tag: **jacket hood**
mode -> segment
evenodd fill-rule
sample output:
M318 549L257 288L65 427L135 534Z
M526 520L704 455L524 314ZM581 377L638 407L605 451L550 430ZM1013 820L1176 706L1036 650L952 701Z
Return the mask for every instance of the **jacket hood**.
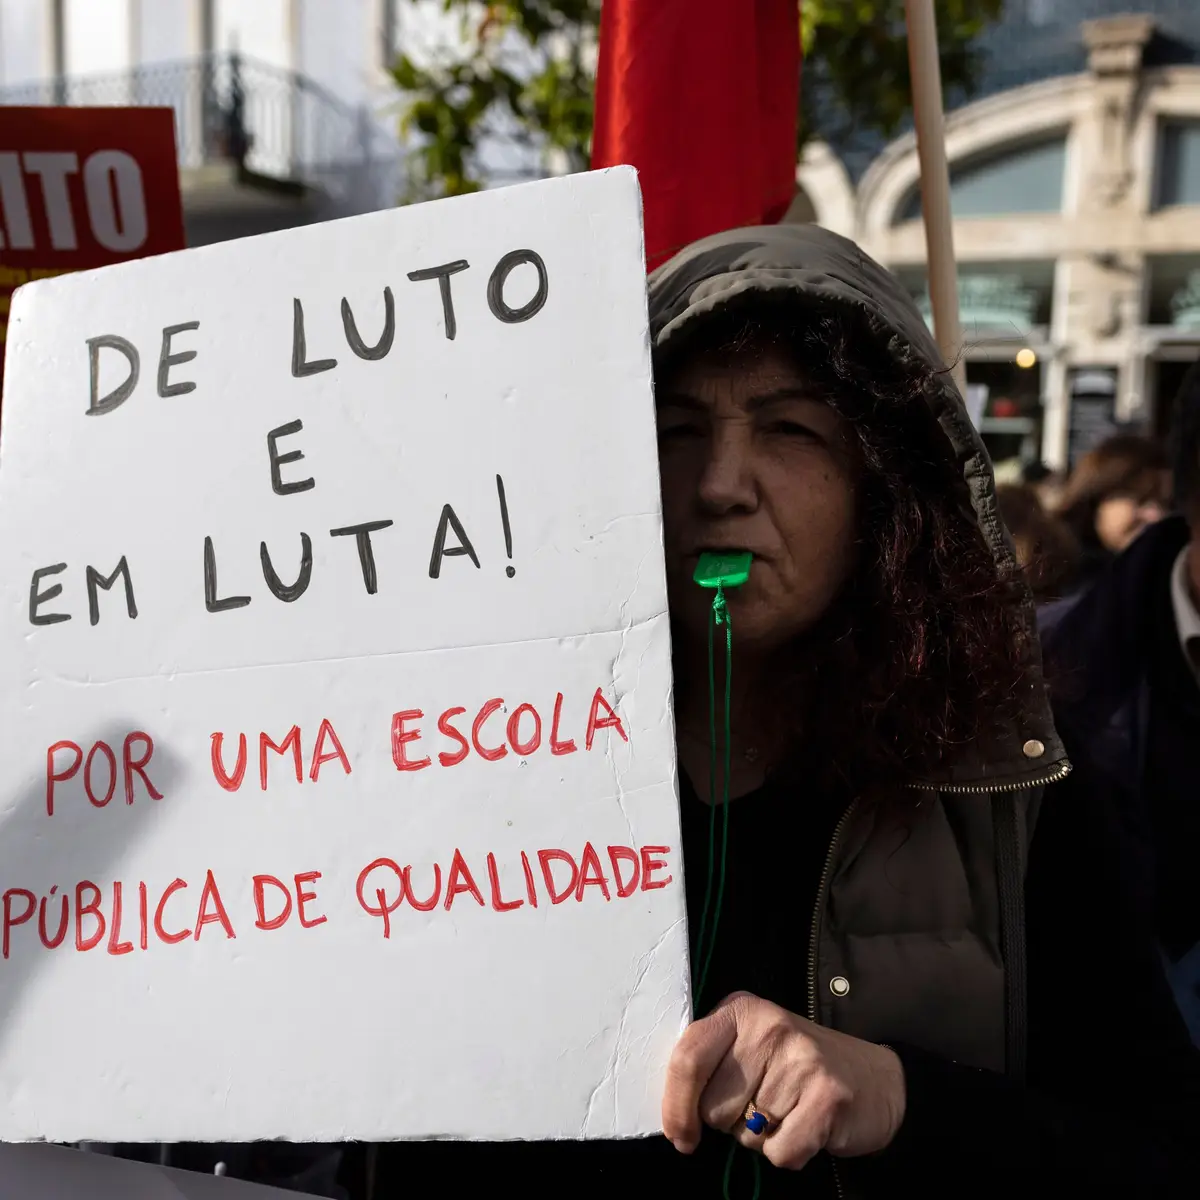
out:
M792 298L798 303L816 300L858 310L886 343L897 361L919 360L940 371L941 389L929 399L932 412L945 438L945 453L953 457L967 484L976 521L1000 572L1011 573L1015 564L1012 544L999 516L991 461L919 310L897 279L850 241L818 226L805 224L742 228L695 241L649 276L649 311L652 348L656 357L675 346L705 318L732 306L751 308L757 298L776 307ZM1024 694L1015 717L987 738L987 745L965 746L945 760L931 786L981 789L1032 787L1063 775L1070 767L1053 723L1043 675L1032 597L1026 588L1020 613L1024 630Z

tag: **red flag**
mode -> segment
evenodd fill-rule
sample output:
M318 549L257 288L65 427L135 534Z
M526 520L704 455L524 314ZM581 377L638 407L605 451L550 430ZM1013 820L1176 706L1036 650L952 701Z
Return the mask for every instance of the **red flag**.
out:
M627 163L639 169L644 200L647 261L650 269L693 240L724 229L779 221L794 197L800 52L798 0L605 0L602 7L592 164L595 168Z

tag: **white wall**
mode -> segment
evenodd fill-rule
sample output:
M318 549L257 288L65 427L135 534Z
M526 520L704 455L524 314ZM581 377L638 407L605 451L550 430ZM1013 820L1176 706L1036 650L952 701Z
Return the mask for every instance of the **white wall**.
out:
M200 48L195 42L193 26L193 0L132 0L135 5L136 27L134 33L137 49L137 58L140 63L161 63L185 58L196 54Z
M215 28L213 49L217 52L225 52L235 48L242 53L283 68L293 67L292 42L287 0L215 0ZM338 21L338 13L345 5L343 0L333 3L326 0L327 24Z
M296 69L317 81L351 106L357 106L368 98L377 68L372 58L378 58L379 38L373 0L343 0L335 7L317 0L302 0L298 5L297 54Z
M64 0L64 70L67 75L82 75L126 70L130 65L130 16L128 0Z
M49 73L50 55L46 37L49 26L46 18L43 0L0 0L0 87L33 82L46 78Z

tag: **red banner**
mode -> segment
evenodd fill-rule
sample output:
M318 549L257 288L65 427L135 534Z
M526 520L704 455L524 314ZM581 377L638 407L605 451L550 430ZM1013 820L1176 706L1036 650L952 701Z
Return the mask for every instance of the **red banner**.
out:
M596 168L629 162L639 170L644 201L647 265L651 269L695 239L736 226L774 223L781 218L794 197L800 64L800 24L798 0L606 0L602 8L592 162Z
M184 248L185 243L172 110L168 108L16 108L0 109L0 379L12 291L28 281Z

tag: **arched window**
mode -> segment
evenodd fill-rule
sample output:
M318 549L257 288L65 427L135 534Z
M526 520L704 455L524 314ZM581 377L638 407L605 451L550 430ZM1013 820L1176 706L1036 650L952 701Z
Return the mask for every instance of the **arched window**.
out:
M1050 140L1024 144L976 156L950 169L952 214L956 219L1061 212L1066 141L1060 133ZM922 211L919 187L914 187L897 209L895 223L921 219Z
M1158 145L1156 207L1183 205L1200 205L1200 120L1164 122L1160 127Z

